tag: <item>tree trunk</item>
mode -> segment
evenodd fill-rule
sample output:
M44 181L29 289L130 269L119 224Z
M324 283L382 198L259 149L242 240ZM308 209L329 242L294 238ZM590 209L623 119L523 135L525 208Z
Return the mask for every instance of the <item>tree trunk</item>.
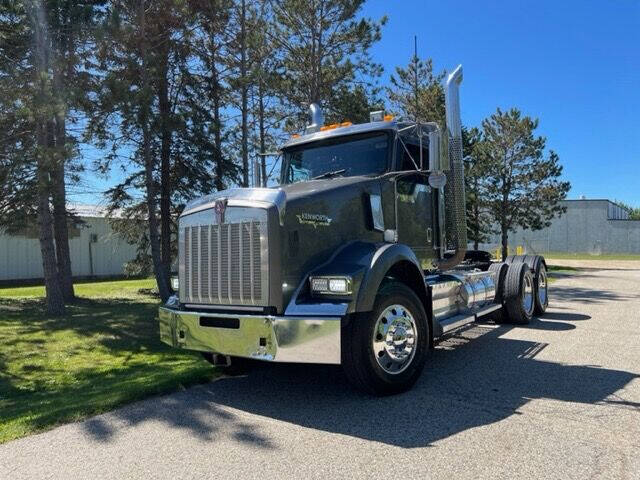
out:
M259 119L260 153L265 154L265 146L266 145L265 136L266 135L264 123L264 95L262 83L261 79L259 86L259 90L258 94L259 98ZM266 157L261 155L260 160L261 174L262 186L266 188L267 184Z
M66 133L65 112L58 107L55 117L55 160L53 164L51 179L52 188L53 219L58 273L60 280L60 286L65 301L72 301L75 297L72 276L66 203L65 167L67 157L66 146ZM54 72L54 84L55 96L59 98L62 85L59 72Z
M212 86L213 108L214 147L215 164L215 186L218 191L224 190L225 186L223 181L224 173L221 144L222 140L221 135L220 106L220 85L219 87L215 61L214 58L212 73Z
M170 295L170 287L169 274L162 260L161 241L158 229L158 220L156 214L156 192L154 174L154 161L151 154L151 137L150 126L151 90L148 75L144 75L143 92L147 97L140 113L140 120L143 134L142 143L142 150L145 168L145 182L150 246L154 272L160 297L163 302L167 301ZM142 34L143 72L149 72L148 51L148 46L146 40L146 31L144 2L140 2L140 23Z
M501 234L502 256L502 260L504 261L508 255L508 231L506 227L502 225L501 230Z
M51 315L63 315L65 311L63 292L60 286L52 228L53 223L49 203L49 169L44 155L47 148L47 129L46 122L40 121L38 127L38 145L39 149L37 162L38 200L38 210L37 215L39 230L39 240L42 259L46 297L47 313Z
M171 179L170 162L172 133L171 130L171 108L168 95L167 73L168 51L166 48L163 52L163 62L162 67L159 72L159 86L158 90L161 133L161 177L160 208L161 230L161 258L165 271L170 271L172 258L171 251Z
M242 158L243 180L243 186L248 188L249 184L248 140L248 92L247 65L246 26L246 1L242 0L241 5L241 16L240 20L241 24L241 47L240 45L241 53L240 71L241 83L241 114L242 118L241 122L242 134L241 142Z
M51 151L48 144L52 139L53 132L50 127L48 104L50 100L47 89L47 79L49 64L50 46L47 32L44 27L46 20L42 6L32 4L30 12L33 21L35 50L34 55L36 62L35 83L38 87L38 92L35 99L37 151L36 155L37 201L38 205L37 216L39 231L39 240L42 259L47 309L47 313L51 315L61 315L65 313L64 299L59 282L52 228L52 219L49 202L50 198L50 189L49 176L51 172L51 165L48 158Z
M46 183L42 185L46 181L41 178L40 165L38 175L39 179L38 192L38 212L39 240L42 258L44 279L46 296L47 313L51 315L64 315L65 309L63 294L59 281L52 231L52 220L51 213L49 209L49 200Z
M56 158L51 177L52 187L53 221L54 227L58 272L60 279L60 285L65 301L72 301L75 297L72 276L67 215L66 206L66 195L64 167L65 162L63 158ZM64 139L64 132L62 136Z
M143 127L143 146L145 161L145 181L147 193L146 198L148 217L149 234L153 266L159 293L163 302L167 301L170 295L169 277L168 272L162 260L161 243L158 231L158 221L156 215L155 182L153 176L153 161L151 157L150 146L150 134L148 126Z

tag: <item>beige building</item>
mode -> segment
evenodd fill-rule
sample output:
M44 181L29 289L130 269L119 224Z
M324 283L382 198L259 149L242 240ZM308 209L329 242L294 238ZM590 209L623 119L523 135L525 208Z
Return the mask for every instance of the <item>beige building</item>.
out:
M129 244L118 235L113 232L105 216L104 208L82 205L75 205L70 207L85 224L71 229L69 242L73 275L77 277L119 275L124 273L124 264L136 257L136 246ZM38 279L43 277L41 253L36 229L31 229L22 235L11 235L0 231L0 281L13 280Z

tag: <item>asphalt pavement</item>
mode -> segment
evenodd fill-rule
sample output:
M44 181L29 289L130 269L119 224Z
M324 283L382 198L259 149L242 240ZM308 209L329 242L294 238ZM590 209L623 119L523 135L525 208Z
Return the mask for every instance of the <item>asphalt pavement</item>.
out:
M568 272L551 285L551 305L545 316L523 327L474 324L452 333L438 344L424 373L412 392L389 398L369 398L350 389L339 367L292 365L266 365L247 376L222 379L170 395L145 400L107 414L0 445L0 479L154 479L205 478L209 479L354 478L461 478L620 479L640 477L640 264L597 262L578 272Z

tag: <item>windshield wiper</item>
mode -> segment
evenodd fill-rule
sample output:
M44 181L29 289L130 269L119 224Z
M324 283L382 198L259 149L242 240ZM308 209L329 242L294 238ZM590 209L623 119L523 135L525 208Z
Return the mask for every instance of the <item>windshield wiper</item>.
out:
M311 178L311 180L313 180L325 178L329 178L343 173L347 170L345 168L333 171L329 171Z

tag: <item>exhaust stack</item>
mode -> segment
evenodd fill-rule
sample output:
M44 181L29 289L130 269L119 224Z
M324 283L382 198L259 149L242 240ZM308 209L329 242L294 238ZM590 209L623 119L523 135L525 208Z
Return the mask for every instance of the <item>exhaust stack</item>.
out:
M319 105L315 103L311 103L309 107L310 124L305 128L305 134L317 132L324 123L324 118L322 110Z
M459 97L459 87L462 81L462 68L460 64L447 78L445 94L446 116L446 130L448 138L449 167L446 172L447 180L445 187L445 202L446 244L447 248L455 250L455 254L449 259L441 259L437 267L443 270L453 268L463 260L466 252L467 244L466 210L465 201L464 172L462 144L462 136Z

